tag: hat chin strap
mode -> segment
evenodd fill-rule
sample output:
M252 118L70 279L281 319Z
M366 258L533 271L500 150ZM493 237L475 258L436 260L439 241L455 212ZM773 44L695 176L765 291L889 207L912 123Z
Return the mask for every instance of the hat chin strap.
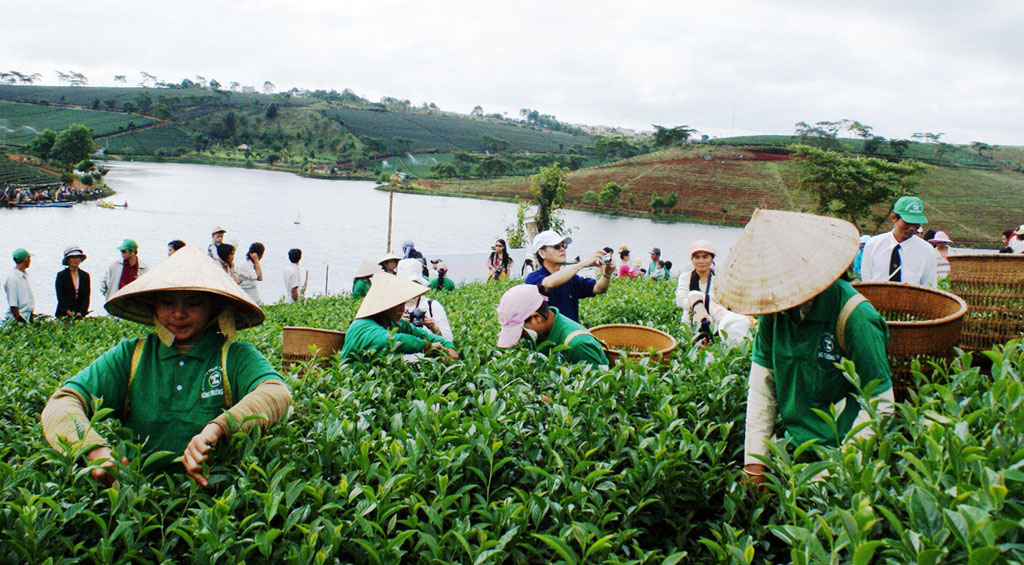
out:
M235 321L234 308L226 307L215 320L210 320L204 328L204 331L216 323L221 334L227 339L234 339L237 331ZM175 343L175 337L172 332L157 319L156 314L153 317L153 324L158 338L163 345L170 347Z

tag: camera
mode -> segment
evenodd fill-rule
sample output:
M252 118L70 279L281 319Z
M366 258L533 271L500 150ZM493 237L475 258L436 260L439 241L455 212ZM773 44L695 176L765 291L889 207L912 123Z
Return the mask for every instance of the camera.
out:
M613 257L612 253L607 253L603 255L603 264L605 265L609 265L612 263Z
M414 326L422 328L424 326L426 313L426 312L418 307L409 312L410 323Z

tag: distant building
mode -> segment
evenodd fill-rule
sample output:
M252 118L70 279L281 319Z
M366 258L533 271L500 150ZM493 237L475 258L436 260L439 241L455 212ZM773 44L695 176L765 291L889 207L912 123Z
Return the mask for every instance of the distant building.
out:
M245 93L256 93L256 88L253 86L245 85L247 86L242 86L242 92Z

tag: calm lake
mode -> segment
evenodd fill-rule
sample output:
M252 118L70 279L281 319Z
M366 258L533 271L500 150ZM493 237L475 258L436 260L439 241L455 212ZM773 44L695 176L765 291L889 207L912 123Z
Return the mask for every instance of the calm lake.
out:
M260 293L265 302L275 302L284 295L283 273L290 247L304 250L300 267L308 273L307 296L350 291L352 274L364 259L378 260L387 250L388 193L374 190L374 182L315 180L286 173L199 165L111 162L106 181L118 193L107 200L114 203L128 202L128 209L107 209L88 202L69 208L25 209L0 209L0 251L6 262L3 278L13 266L9 259L13 250L23 246L34 255L27 275L34 292L36 313L52 315L56 306L54 279L61 267L62 249L71 244L81 245L88 257L81 267L93 276L92 308L94 315L106 314L98 287L111 262L121 257L117 248L125 237L138 241L141 259L152 268L166 258L167 242L176 238L204 248L210 243L210 228L218 224L228 230L224 241L240 246L235 260L241 262L250 243L260 241L267 247ZM516 204L471 199L395 194L392 248L400 254L402 241L412 239L426 258L444 258L450 266L450 276L457 281L483 279L487 273L485 262L491 245L516 218ZM674 262L673 274L690 268L686 252L691 240L705 238L715 243L722 257L738 236L740 229L691 224L664 223L566 210L567 225L573 227L570 257L587 255L606 245L616 249L626 244L646 268L651 247L661 247L663 258ZM522 262L522 253L514 253L516 274Z

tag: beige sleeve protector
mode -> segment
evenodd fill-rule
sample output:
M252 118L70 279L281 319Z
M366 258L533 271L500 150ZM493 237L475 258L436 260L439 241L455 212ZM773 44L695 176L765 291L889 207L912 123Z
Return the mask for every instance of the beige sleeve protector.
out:
M774 390L774 378L771 370L754 362L750 370L745 432L744 465L753 464L763 464L756 456L768 457L768 443L772 438L774 423L776 415L776 402Z
M107 441L93 429L87 416L86 403L75 390L68 388L60 388L50 397L41 414L41 421L45 439L52 448L61 450L58 439L63 438L71 443L76 447L80 444L106 446Z
M229 422L229 415L239 424L242 431L249 429L253 424L260 423L264 429L280 420L286 415L292 400L288 389L283 382L276 380L267 380L262 382L250 393L245 396L235 405L212 421L223 429L225 437L230 437L231 430ZM254 419L242 423L245 419L252 416L260 416L260 419Z

